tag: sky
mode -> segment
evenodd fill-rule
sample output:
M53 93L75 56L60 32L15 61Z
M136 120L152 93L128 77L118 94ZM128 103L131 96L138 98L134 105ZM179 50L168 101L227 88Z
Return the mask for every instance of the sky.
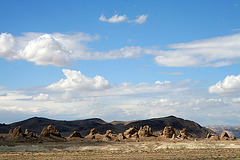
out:
M240 0L167 0L118 0L114 1L108 0L87 0L83 1L73 0L64 1L60 0L21 0L0 0L0 123L10 123L26 119L34 116L62 120L73 120L97 117L109 122L116 120L122 120L126 121L141 119L157 118L172 115L197 122L202 125L240 125Z

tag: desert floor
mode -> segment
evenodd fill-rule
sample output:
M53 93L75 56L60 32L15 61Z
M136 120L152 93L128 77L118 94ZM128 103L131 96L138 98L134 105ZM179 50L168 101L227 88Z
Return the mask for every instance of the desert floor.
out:
M145 142L93 142L58 142L56 143L52 142L48 142L32 144L24 144L4 145L0 145L0 159L240 159L240 140L232 141L206 141L171 141L163 142L165 141Z

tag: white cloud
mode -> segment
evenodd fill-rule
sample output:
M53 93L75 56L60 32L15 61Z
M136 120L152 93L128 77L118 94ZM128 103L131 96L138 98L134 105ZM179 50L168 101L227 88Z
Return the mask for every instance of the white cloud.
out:
M124 83L116 84L114 85L109 83L105 78L100 76L96 76L93 78L87 77L84 75L79 71L71 70L67 69L63 69L63 72L66 77L66 79L61 79L61 80L46 87L46 89L52 90L65 91L71 91L73 92L64 93L63 96L66 97L74 97L74 94L78 93L76 94L83 96L104 96L102 97L109 96L114 96L135 95L142 94L146 93L146 94L169 92L175 92L187 90L187 88L185 87L180 86L177 84L168 85L172 82L168 81L156 81L155 84L143 83L136 84L123 82Z
M107 21L106 17L102 14L99 18L99 20L104 22Z
M63 72L66 77L66 79L62 79L58 82L52 84L48 86L47 85L47 89L56 90L73 91L71 90L98 90L109 87L110 85L108 81L101 76L98 76L98 75L93 78L87 77L84 75L79 71L72 70L66 69L62 69Z
M79 60L100 60L109 59L132 58L140 57L143 53L143 49L140 47L131 46L113 50L98 52L100 51L94 51L90 48L87 47L86 43L95 40L99 39L99 35L93 36L88 35L90 34L81 33L71 34L67 34L55 33L51 34L37 33L30 32L22 34L24 36L14 37L10 34L4 33L0 34L0 57L13 60L16 59L22 59L28 61L33 62L37 65L45 65L64 66L69 65L73 62Z
M236 98L234 98L233 97L232 102L239 103L240 103L240 97Z
M99 39L99 36L91 36L88 34L83 33L69 34L54 33L54 34L32 33L26 33L21 37L17 37L17 39L19 43L18 45L24 47L24 49L20 49L19 51L18 58L33 62L38 65L45 65L64 66L68 65L74 60L76 60L77 55L81 55L81 57L86 57L85 53L88 48L86 47L84 43L87 42L94 40Z
M230 35L232 36L226 36L203 40L195 41L187 43L173 44L169 45L170 50L160 50L149 48L144 48L137 46L131 46L105 51L94 51L93 49L86 47L88 42L99 39L99 35L93 36L84 33L66 34L56 33L50 34L29 32L22 35L24 36L14 37L10 34L4 33L0 34L0 57L13 60L16 59L23 59L27 61L33 62L37 65L45 65L64 66L69 65L73 62L79 60L102 60L109 59L132 58L136 58L145 54L149 54L155 56L154 59L158 65L162 66L179 67L206 66L217 67L229 65L240 62L240 34ZM180 73L172 73L175 74L182 74Z
M39 94L35 96L34 95L32 99L35 101L44 101L49 99L49 95L47 94L41 93Z
M83 54L74 54L73 57L74 55L76 59L93 60L113 59L131 58L135 58L140 57L143 53L143 49L141 47L129 46L131 47L126 47L114 50L110 50L105 52L99 52L95 51L91 52L86 52Z
M169 81L160 82L162 81L156 81L155 84L170 84L172 82Z
M16 106L6 106L8 107L4 106L5 107L1 106L0 107L0 111L4 111L17 112L21 113L21 112L25 113L23 112L27 113L25 112L29 113L33 113L31 114L38 113L40 110L37 108L33 107L29 108Z
M148 15L140 15L142 16L138 16L135 20L131 21L135 23L141 24L145 22L146 22L146 21L148 17Z
M238 119L239 113L234 112L239 110L238 99L233 99L233 97L229 97L219 98L219 95L210 94L205 90L199 89L195 86L192 86L193 82L189 80L176 82L162 81L157 81L153 84L147 83L142 83L136 84L130 83L110 84L103 76L99 82L98 76L92 78L84 76L81 72L72 70L63 70L66 78L43 88L31 89L27 88L20 91L16 91L0 90L0 104L0 116L3 120L12 121L11 117L3 119L1 116L7 114L13 117L16 113L24 119L23 114L25 117L36 116L50 117L54 119L74 119L94 117L100 117L107 121L118 120L129 120L149 118L159 117L173 115L207 124L211 123L212 121L221 120L222 116L214 118L206 116L208 113L221 115L228 112L235 123L239 123ZM51 86L52 88L47 88Z
M27 46L23 49L25 50L20 51L19 56L20 59L24 59L28 61L34 62L37 65L49 65L64 66L69 64L69 57L70 51L65 48L56 40L49 34L45 34L29 42Z
M108 19L102 14L99 19L100 21L112 23L118 23L123 22L127 20L127 16L125 15L120 15L116 14L112 16L112 17Z
M12 60L17 59L23 59L27 61L33 62L37 65L45 65L64 66L69 65L74 59L72 56L72 51L75 54L80 54L85 51L87 47L85 46L84 42L88 42L98 38L98 36L92 36L83 33L69 34L70 35L57 33L52 34L38 33L28 32L30 33L24 33L23 36L14 37L10 34L4 33L0 34L0 57Z
M1 35L0 33L0 57L6 58L8 59L12 59L12 58L15 54L14 50L13 52L12 49L13 45L14 47L15 41L14 37L10 34L6 33L2 33Z
M168 85L172 82L168 81L160 82L161 81L156 81L155 84L146 83L142 83L136 84L124 82L117 85L112 85L112 87L104 91L101 91L101 93L93 93L97 95L107 96L111 96L132 95L149 94L169 92L177 92L181 90L183 91L188 89L185 87L179 86L176 84Z
M222 99L209 99L206 101L211 102L222 102Z
M179 67L187 67L198 66L207 67L205 66L217 67L230 65L234 63L239 63L240 53L240 34L234 34L236 35L225 36L202 40L199 40L187 43L173 44L169 45L170 50L161 50L145 49L145 53L157 56L154 59L158 65L162 66Z
M148 15L143 15L137 16L135 20L128 20L128 17L126 15L122 15L116 14L112 16L112 17L108 19L102 14L99 18L100 21L112 23L118 23L123 22L134 23L141 24L145 22L146 22L146 21L148 17Z
M223 81L224 82L219 81L218 83L214 85L209 87L209 92L211 93L224 94L235 93L239 94L240 92L240 75L236 76L232 75L231 76L227 76Z
M63 93L61 96L69 98L74 96L76 100L75 94L76 94L80 96L85 96L92 97L99 96L103 97L108 96L121 96L128 95L151 94L155 93L174 92L172 93L176 92L185 91L189 89L183 85L185 85L190 82L189 79L186 83L186 81L181 81L177 83L173 83L173 84L169 81L157 81L153 84L147 83L142 83L136 84L124 82L119 84L110 84L104 77L100 76L96 76L92 78L88 77L84 75L79 71L71 70L67 69L63 69L62 71L66 77L65 79L61 79L61 80L46 87L46 89L50 90L61 91L68 91L67 93Z
M146 118L146 119L151 118L157 118L165 116L174 115L176 115L177 111L178 106L179 108L179 103L177 102L173 102L173 101L169 99L165 99L149 100L141 99L143 100L127 100L122 103L120 104L122 105L117 106L122 112L122 114L126 117L141 117L141 119Z
M152 101L142 101L138 103L138 106L153 107L164 107L162 106L166 107L170 107L174 106L176 107L181 103L179 102L173 102L173 101L166 98L162 99L160 99Z

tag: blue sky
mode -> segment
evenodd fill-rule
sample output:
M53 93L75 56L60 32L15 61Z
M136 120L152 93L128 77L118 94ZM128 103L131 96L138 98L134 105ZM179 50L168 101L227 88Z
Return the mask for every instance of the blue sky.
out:
M56 119L64 119L68 120L95 117L99 117L107 121L143 119L173 115L196 121L203 125L218 124L237 125L240 121L240 20L240 0L235 0L189 1L191 0L147 1L136 0L126 1L95 0L83 1L44 1L8 1L0 0L0 100L0 123L8 123L28 118L34 116L41 116Z

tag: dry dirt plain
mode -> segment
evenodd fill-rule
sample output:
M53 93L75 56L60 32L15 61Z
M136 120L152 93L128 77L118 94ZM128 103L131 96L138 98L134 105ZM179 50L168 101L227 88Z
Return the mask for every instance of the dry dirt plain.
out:
M240 140L235 141L168 141L166 142L162 141L148 142L150 141L140 142L82 142L66 142L60 143L46 142L39 144L16 144L11 146L3 145L0 146L0 159L240 159Z

